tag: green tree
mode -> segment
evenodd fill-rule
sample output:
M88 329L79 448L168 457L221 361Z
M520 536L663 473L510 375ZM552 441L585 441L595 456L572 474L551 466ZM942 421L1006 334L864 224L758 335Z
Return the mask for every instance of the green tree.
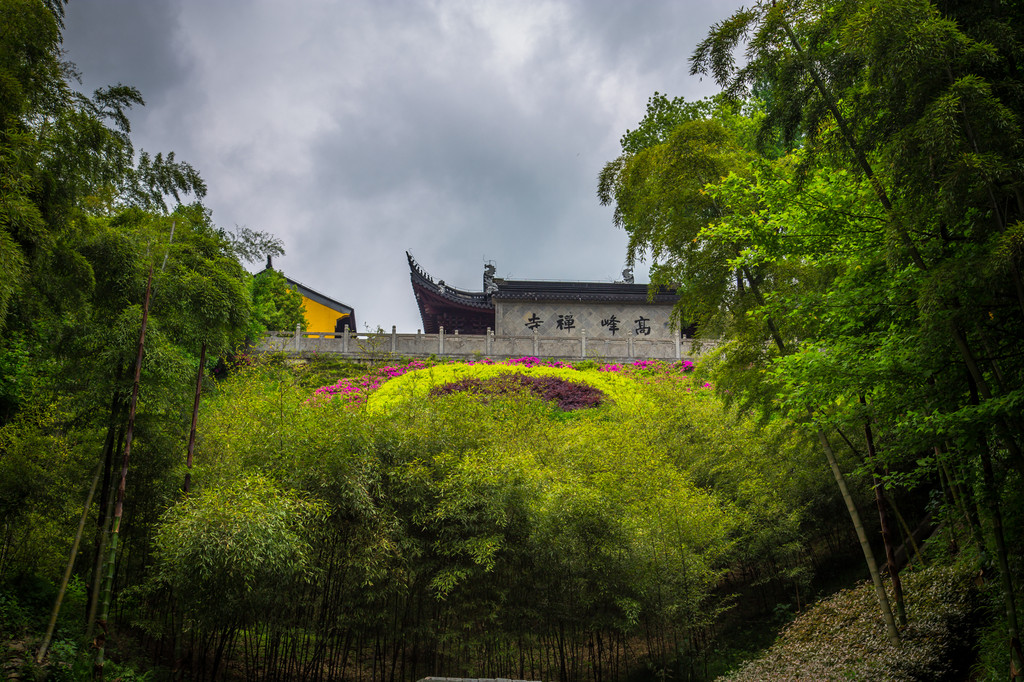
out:
M59 430L75 442L76 455L90 445L105 461L98 525L109 519L114 456L125 433L127 379L138 338L147 269L158 266L135 446L143 453L132 473L141 496L129 500L127 514L138 513L137 550L117 565L130 572L144 563L146 522L168 499L165 478L181 413L180 390L201 355L200 374L207 350L224 355L242 340L252 307L234 246L201 206L181 206L186 195L201 198L207 189L195 169L167 154L137 153L131 142L128 110L143 101L136 89L119 85L85 97L74 90L75 68L63 61L59 43L63 3L26 0L0 1L0 96L0 259L6 270L0 289L0 325L6 329L0 344L0 386L3 424L62 395ZM15 497L20 483L5 478L5 487ZM99 545L93 547L94 559L104 555ZM59 449L51 449L56 471ZM136 542L129 533L123 546Z
M223 654L240 629L262 622L279 620L283 612L290 615L297 605L291 602L293 593L315 577L311 543L312 529L323 513L323 506L280 489L269 480L259 476L245 476L226 488L208 487L201 494L186 498L164 514L154 540L155 569L151 577L150 590L170 590L185 619L216 639L216 652L211 675L215 677Z
M37 363L56 354L54 343L73 333L87 315L96 277L81 247L90 242L90 227L86 212L114 214L130 207L165 212L167 196L177 200L186 193L201 197L206 189L195 170L169 155L136 154L130 139L128 109L143 102L137 90L123 85L98 90L91 98L80 94L69 85L75 70L61 59L60 42L61 2L44 4L38 0L4 0L0 5L0 17L5 28L0 44L0 257L6 274L0 286L0 325L7 327L0 348L4 377L1 383L12 388L5 392L8 401L22 393L29 376L18 357L26 353ZM8 414L18 406L8 405Z
M1008 465L1024 476L1019 409L1024 383L1016 347L1024 326L1024 288L1021 283L1018 225L1024 205L1020 202L1021 104L1017 58L1021 44L1020 9L1014 5L964 6L915 0L878 0L866 3L830 2L759 4L715 26L694 54L693 71L711 73L731 92L739 94L754 86L767 92L768 113L761 131L801 140L810 157L823 156L863 177L884 212L886 266L892 284L912 293L917 315L906 321L920 357L929 352L964 367L957 381L944 381L949 370L936 372L932 411L969 418L952 427L969 442L997 443L994 453L986 446L971 448L981 470L1003 589L1014 666L1022 666L1010 563L1007 558L999 509L1000 465ZM748 35L747 65L736 69L731 51ZM956 420L943 418L948 429Z
M250 338L254 338L268 330L277 331L293 330L299 324L304 330L307 326L302 297L298 290L289 287L283 275L279 271L267 269L257 274L252 280L253 322L250 328Z
M790 355L808 332L808 321L792 314L779 316L773 302L791 298L794 290L810 288L830 275L807 257L807 245L785 240L795 232L777 210L765 210L762 194L772 182L777 186L791 158L760 159L742 143L753 141L749 133L757 119L741 119L723 106L714 119L681 123L668 133L647 138L666 141L626 155L606 167L599 180L599 195L603 203L616 203L616 221L630 233L630 256L646 248L653 253L652 282L665 284L674 282L680 295L676 318L696 321L703 335L724 333L735 339L727 357L734 376L751 376L750 368L763 369L780 357ZM900 641L871 545L852 494L825 431L819 425L817 435L854 524L894 646ZM665 103L653 97L640 130L661 125ZM772 392L759 380L755 393L771 400ZM676 104L700 115L702 109L680 103ZM632 146L629 135L623 139L624 148ZM803 407L812 411L812 402Z

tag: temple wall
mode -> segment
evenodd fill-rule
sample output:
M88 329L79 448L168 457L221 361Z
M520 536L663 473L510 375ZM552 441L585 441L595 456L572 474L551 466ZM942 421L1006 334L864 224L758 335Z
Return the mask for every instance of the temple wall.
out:
M323 333L332 333L335 331L337 322L344 314L337 311L307 297L302 296L305 316L310 332Z
M670 327L670 316L673 306L665 304L592 303L576 302L509 302L495 300L495 334L501 336L531 335L534 330L542 337L579 337L584 329L588 338L615 340L631 335L650 340L676 338Z
M393 357L447 357L460 359L501 358L532 356L565 360L590 359L617 362L645 359L657 359L671 361L697 358L692 340L674 336L670 338L655 338L653 330L650 337L622 333L591 336L590 331L574 330L574 334L543 335L538 332L520 335L484 335L375 333L323 334L311 332L270 332L256 347L257 352L280 352L302 356L325 354L356 360L386 360ZM715 343L705 342L705 349L715 347Z

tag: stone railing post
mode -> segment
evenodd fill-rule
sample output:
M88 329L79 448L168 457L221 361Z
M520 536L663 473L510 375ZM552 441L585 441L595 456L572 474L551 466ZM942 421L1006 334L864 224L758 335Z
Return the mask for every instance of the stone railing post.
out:
M581 330L581 358L585 359L587 356L587 337L585 328Z
M349 328L348 324L344 324L342 332L342 353L348 353L349 339Z
M533 353L534 357L539 356L539 342L538 333L537 329L533 329Z
M391 332L391 353L393 354L397 352L397 341L396 326L393 324Z
M634 348L635 330L628 335L627 352L629 360L634 358Z
M677 361L681 360L681 334L676 334L675 343L675 353Z
M444 327L440 325L438 337L439 341L439 346L438 355L444 355Z
M486 342L485 340L486 355L489 356L492 354L492 345L493 333L490 327L487 327L486 330Z
M294 340L294 350L296 353L300 353L302 349L301 334L302 329L300 324L297 324L295 329Z

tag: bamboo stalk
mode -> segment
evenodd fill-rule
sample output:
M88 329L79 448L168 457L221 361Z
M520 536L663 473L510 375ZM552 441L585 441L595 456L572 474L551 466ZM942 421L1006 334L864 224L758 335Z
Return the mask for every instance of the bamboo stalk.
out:
M93 669L93 678L103 680L104 659L109 612L120 525L123 511L126 480L133 436L140 382L141 369L151 296L153 272L152 266L150 266L143 309L143 314L134 371L134 376L120 480L118 486L107 559L107 570L103 592L101 612L97 621L99 633L96 639L96 656Z
M872 481L880 523L880 528L886 554L889 575L892 580L897 611L900 627L906 627L907 618L902 585L899 574L899 567L896 560L891 531L883 497L882 484L874 472L877 459L877 454L870 422L866 420L863 425L868 451L869 462L872 468ZM867 406L865 396L861 394L859 399L861 406Z
M89 511L102 473L102 462L97 466L83 509L75 537L70 550L68 562L60 586L45 634L36 657L36 662L41 663L50 644L66 590L71 575Z
M204 340L201 347L201 355L197 375L189 440L188 444L186 464L187 469L183 486L183 490L187 495L190 491L191 479L191 474L197 429L198 413L200 404L202 384L205 365L207 344Z
M880 574L876 560L860 516L834 453L823 430L819 428L817 432L820 441L856 531L869 570L886 627L889 641L895 647L900 647L901 642L898 630Z

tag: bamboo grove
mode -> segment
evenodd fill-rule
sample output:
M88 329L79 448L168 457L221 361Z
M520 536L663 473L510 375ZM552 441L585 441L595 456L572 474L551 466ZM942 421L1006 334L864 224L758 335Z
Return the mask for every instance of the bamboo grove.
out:
M299 300L274 273L255 280L241 265L283 251L270 234L219 229L201 202L207 189L197 171L168 153L149 154L132 146L128 113L143 97L120 84L85 97L74 89L74 66L61 61L62 1L0 0L0 632L12 651L31 647L40 677L131 677L139 666L172 678L405 681L427 676L583 680L706 679L725 670L726 636L745 621L780 623L824 594L841 565L871 580L870 612L855 617L893 659L914 659L942 627L973 660L950 662L949 673L996 679L1023 668L1019 639L1024 453L1024 264L1022 12L1015 4L894 0L759 2L711 28L689 63L723 87L719 97L694 103L658 94L598 178L598 196L629 236L629 260L651 259L652 283L678 290L677 319L722 343L697 366L656 364L553 366L531 357L505 365L405 362L373 368L255 358L242 350L267 328L301 324ZM929 564L956 595L958 618L926 614ZM561 407L527 389L562 384L587 406ZM932 662L895 679L939 679ZM508 371L526 378L493 382Z
M715 102L689 103L656 94L640 127L623 136L623 156L607 165L599 180L599 199L615 206L616 222L630 234L630 258L652 256L655 281L680 287L680 316L734 340L709 370L737 399L804 422L816 434L841 490L847 486L833 454L848 445L875 479L883 535L889 534L882 489L932 485L958 510L958 522L970 529L999 581L1008 669L1023 670L1018 626L1020 557L1012 549L1020 507L1024 338L1024 287L1021 282L1022 183L1021 16L1016 5L906 1L827 2L756 3L714 26L691 58L692 73L712 76L724 92ZM892 609L866 534L861 541L893 647L900 647L900 628L906 621L898 588ZM855 526L863 523L855 504L846 504Z
M821 517L834 518L817 459L807 440L777 425L766 430L749 418L737 423L711 391L677 368L653 363L648 367L537 370L595 381L612 403L566 413L516 391L485 401L463 393L432 396L414 388L415 381L444 386L448 376L485 376L492 366L419 368L384 384L364 405L316 397L308 382L288 368L258 365L223 383L202 414L203 434L194 480L203 481L200 493L167 511L155 532L151 573L123 608L151 633L153 649L196 677L211 676L224 665L243 669L245 679L341 679L408 680L430 675L508 677L521 679L620 680L641 669L697 676L716 639L718 614L732 605L731 584L771 602L805 593L828 551L813 552L801 542L806 533L846 544L847 528L809 521L805 506L822 504Z

